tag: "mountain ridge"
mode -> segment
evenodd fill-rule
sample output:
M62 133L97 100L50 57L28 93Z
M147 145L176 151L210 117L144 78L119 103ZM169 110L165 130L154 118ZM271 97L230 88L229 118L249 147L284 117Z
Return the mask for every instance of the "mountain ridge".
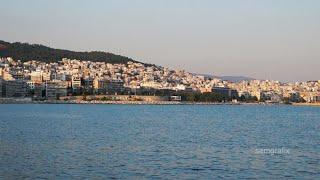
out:
M88 51L81 52L61 49L57 49L42 45L38 44L33 44L17 42L12 43L0 40L0 57L11 57L18 60L24 61L35 60L45 62L55 62L59 61L63 58L75 59L82 60L88 60L98 62L105 62L114 64L117 63L127 63L128 61L137 62L144 64L144 63L137 61L125 56L118 55L108 52L98 51L94 51L86 52Z
M137 61L125 56L117 55L112 53L100 51L75 51L60 49L53 48L39 44L33 44L17 42L12 43L0 40L0 57L11 57L14 59L23 61L35 60L43 62L55 62L59 61L63 58L75 59L80 60L86 60L98 62L103 62L115 64L118 63L127 63L128 61L137 62L141 63L148 66L157 66L153 64L149 64ZM242 76L219 76L203 74L193 73L196 75L203 75L208 77L217 78L228 81L237 82L244 80L253 80L253 78Z
M206 74L196 73L192 73L195 75L199 75L210 78L216 78L226 81L235 82L246 81L255 80L255 78L244 76L222 76L214 75Z

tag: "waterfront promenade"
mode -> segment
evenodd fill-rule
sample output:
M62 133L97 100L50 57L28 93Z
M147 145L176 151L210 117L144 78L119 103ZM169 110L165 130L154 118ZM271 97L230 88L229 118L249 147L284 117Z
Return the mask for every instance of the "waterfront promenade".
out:
M93 100L89 101L79 100L53 100L37 101L33 101L29 99L0 99L0 104L118 104L139 105L240 105L240 103L228 102L200 102L170 101L111 101L113 100L107 101Z
M280 103L256 102L249 102L251 103L245 102L201 102L183 101L179 101L157 100L104 100L89 100L75 99L53 100L49 100L37 101L33 100L30 98L0 98L0 104L109 104L130 105L283 105L304 106L316 106L320 107L320 103L292 103L288 104Z

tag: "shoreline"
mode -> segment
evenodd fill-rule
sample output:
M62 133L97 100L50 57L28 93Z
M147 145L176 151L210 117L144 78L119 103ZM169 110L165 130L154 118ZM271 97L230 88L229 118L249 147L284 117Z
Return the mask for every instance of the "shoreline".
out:
M250 103L242 102L197 102L175 101L107 101L93 100L89 101L79 100L50 100L38 101L34 101L28 98L26 99L17 99L5 98L7 99L2 98L1 100L0 98L0 104L88 104L119 105L260 105L264 106L281 105L303 106L320 106L320 103L292 103L288 104L280 103L275 103L255 102Z
M320 106L320 103L292 103L293 106Z
M237 103L227 102L223 103L217 102L188 102L168 101L94 101L84 101L68 100L70 101L59 100L47 101L49 100L43 101L19 101L12 100L8 101L1 101L0 104L91 104L118 105L241 105L241 103Z

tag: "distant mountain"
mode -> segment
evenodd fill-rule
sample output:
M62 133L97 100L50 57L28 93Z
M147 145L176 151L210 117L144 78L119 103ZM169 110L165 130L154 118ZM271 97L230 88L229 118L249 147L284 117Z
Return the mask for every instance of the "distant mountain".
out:
M99 51L85 52L78 52L66 50L52 48L41 45L35 44L21 43L19 42L11 43L0 40L0 57L11 57L16 60L26 61L31 60L36 60L44 62L55 62L59 61L63 58L75 59L80 60L87 60L99 62L116 63L126 63L129 61L138 62L127 57L106 52Z
M226 81L235 82L246 81L255 80L254 78L242 76L217 76L213 75L205 74L194 73L194 75L199 75L209 78L216 78Z
M242 76L217 76L221 79L227 81L235 82L246 81L254 80L254 78Z

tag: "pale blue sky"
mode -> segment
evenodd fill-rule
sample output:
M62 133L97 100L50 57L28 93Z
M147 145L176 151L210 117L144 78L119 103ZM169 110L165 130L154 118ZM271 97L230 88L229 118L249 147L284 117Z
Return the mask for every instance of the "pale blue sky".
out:
M185 69L190 72L205 73L220 75L241 75L264 79L274 79L284 81L298 81L320 79L320 0L223 0L217 1L211 0L88 0L1 0L1 6L0 15L1 19L0 34L0 39L12 42L18 41L42 44L57 48L81 51L100 50L128 56L147 63L153 63L172 68Z

